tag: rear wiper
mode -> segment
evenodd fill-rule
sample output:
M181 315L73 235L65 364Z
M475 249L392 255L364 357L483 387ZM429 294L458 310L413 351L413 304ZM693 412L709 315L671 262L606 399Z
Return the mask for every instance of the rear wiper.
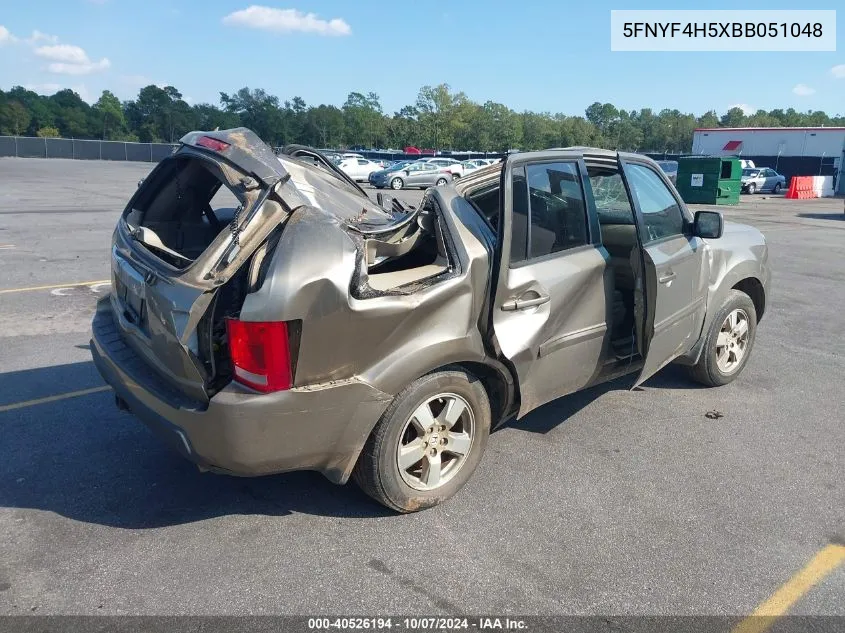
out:
M144 227L138 227L131 230L130 234L132 238L148 247L162 252L186 263L192 263L192 260L165 246L158 235L151 229Z

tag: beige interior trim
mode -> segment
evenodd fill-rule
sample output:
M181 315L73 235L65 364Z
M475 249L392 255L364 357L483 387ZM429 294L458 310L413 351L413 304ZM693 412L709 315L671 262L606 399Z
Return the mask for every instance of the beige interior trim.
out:
M448 270L447 261L443 258L438 258L434 264L386 273L371 274L367 277L371 288L382 291L394 288L435 276Z

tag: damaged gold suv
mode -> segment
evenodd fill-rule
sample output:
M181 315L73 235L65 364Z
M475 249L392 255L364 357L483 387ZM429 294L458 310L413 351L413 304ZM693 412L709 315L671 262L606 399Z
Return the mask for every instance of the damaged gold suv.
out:
M724 223L719 212L690 213L656 163L645 157L582 147L515 154L454 184L429 189L418 209L380 197L375 202L316 150L290 146L277 155L248 129L188 133L175 153L160 163L132 196L114 231L111 255L111 294L100 302L93 322L92 354L99 371L115 392L118 406L132 412L174 448L206 470L249 476L310 468L341 484L352 476L368 495L402 513L432 506L456 493L479 464L491 427L559 397L634 371L638 385L672 360L689 366L692 378L714 387L732 381L747 364L766 302L769 274L765 238L752 227Z

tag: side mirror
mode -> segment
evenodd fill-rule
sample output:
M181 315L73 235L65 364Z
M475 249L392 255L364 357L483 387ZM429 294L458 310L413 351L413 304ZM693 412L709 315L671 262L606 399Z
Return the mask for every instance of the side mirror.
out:
M696 211L694 218L694 222L693 233L695 236L707 239L717 239L723 236L724 223L722 213L714 211Z
M410 175L410 170L408 169L404 169L403 171L406 176Z

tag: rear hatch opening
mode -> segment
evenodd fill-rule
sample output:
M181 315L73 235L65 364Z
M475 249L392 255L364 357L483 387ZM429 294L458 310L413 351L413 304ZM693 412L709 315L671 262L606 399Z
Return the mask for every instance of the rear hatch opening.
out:
M218 163L185 153L166 161L145 181L124 217L134 239L142 244L156 256L174 268L184 269L196 260L212 243L221 232L236 224L244 208L251 202L237 172Z
M263 258L274 233L279 233L289 214L277 191L286 173L270 150L266 164L255 159L261 152L253 148L250 153L235 144L200 135L192 145L184 144L174 155L164 159L140 185L123 214L115 232L112 253L112 307L123 338L163 380L198 402L205 402L230 381L233 374L226 338L226 319L237 318L250 287L254 290L259 268L252 264ZM230 134L232 142L241 134Z

